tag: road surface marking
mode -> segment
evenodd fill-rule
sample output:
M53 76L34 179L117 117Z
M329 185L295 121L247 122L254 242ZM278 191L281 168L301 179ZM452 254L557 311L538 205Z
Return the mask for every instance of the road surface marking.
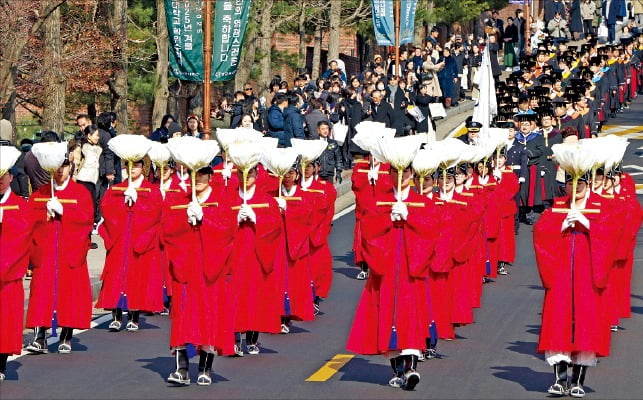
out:
M602 131L600 132L599 136L605 136L611 134L624 137L631 139L643 139L643 126L638 126L627 128L623 128L620 126L604 126Z
M325 364L318 370L305 380L308 382L323 382L328 380L335 374L347 363L354 357L354 355L346 354L337 354L329 361Z

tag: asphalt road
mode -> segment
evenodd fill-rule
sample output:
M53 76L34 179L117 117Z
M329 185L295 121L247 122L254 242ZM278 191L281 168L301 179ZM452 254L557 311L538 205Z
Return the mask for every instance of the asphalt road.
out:
M190 399L195 398L225 399L234 398L369 398L487 399L492 398L523 399L547 397L546 390L553 381L553 371L536 352L543 292L534 261L531 227L522 225L517 239L518 257L508 276L502 276L484 287L482 306L475 314L475 324L457 329L458 339L448 342L442 341L437 345L441 358L419 364L422 380L414 392L404 392L386 386L391 373L387 358L356 355L327 380L322 382L306 382L308 378L337 354L346 354L345 343L352 319L364 282L355 280L357 270L353 267L351 250L354 214L350 212L336 220L330 240L334 258L333 288L328 299L322 304L323 315L308 323L295 323L290 335L261 335L260 340L262 351L260 355L240 358L223 357L215 359L212 387L200 387L195 384L198 358L192 359L191 372L193 384L188 387L174 387L164 381L173 368L173 360L168 350L169 319L162 316L142 317L141 331L113 333L107 332L106 321L95 328L79 334L73 340L74 353L62 356L55 352L58 344L52 344L48 355L27 355L10 362L6 381L0 384L0 399L59 399L146 398ZM589 371L585 384L588 398L640 399L643 392L643 382L641 378L643 315L642 231L639 231L632 291L632 318L622 322L623 330L612 335L612 354ZM614 130L617 122L630 123L628 129L642 122L643 101L638 101L631 113L623 114L610 125ZM640 166L642 140L633 140L623 165ZM643 182L642 174L633 176L639 184Z

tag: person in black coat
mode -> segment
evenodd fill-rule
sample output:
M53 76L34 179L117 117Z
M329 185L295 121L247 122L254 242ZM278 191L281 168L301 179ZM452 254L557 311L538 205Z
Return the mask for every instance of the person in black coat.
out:
M415 105L422 113L425 119L417 123L415 129L415 133L422 133L429 132L429 123L432 123L432 128L435 132L435 123L432 118L429 105L432 102L433 98L428 95L428 85L420 84L419 88L413 98L413 102Z
M335 140L330 138L330 126L328 122L324 121L320 121L318 124L318 128L319 140L327 141L328 145L324 151L317 160L319 164L319 170L318 177L333 184L334 177L338 184L342 182L343 161L342 160L341 147Z
M384 93L378 90L374 90L371 95L372 100L371 111L371 117L374 122L379 122L384 123L387 128L391 128L393 124L393 109L391 105L383 99Z

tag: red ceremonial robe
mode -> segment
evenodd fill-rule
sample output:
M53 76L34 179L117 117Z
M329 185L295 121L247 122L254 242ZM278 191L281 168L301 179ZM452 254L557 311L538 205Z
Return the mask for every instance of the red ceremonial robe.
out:
M520 188L517 176L512 169L505 168L501 171L502 175L494 194L491 206L498 207L500 220L499 222L498 243L498 260L510 263L514 263L516 250L514 225L515 223L514 218L517 208L515 200L515 196L518 192Z
M50 185L44 185L36 192L32 193L28 204L33 225L31 260L33 267L33 275L30 287L30 296L26 323L26 327L52 327L54 312L58 326L80 329L86 329L90 327L92 304L92 294L87 262L87 255L89 248L89 236L92 229L94 210L91 195L86 188L70 179L64 189L55 191L56 196L63 204L63 214L52 219L47 216L46 202L51 196ZM73 200L77 203L68 203L64 200Z
M431 263L431 268L429 272L429 286L432 296L430 300L433 306L439 339L455 339L455 333L453 323L453 314L456 303L470 307L470 298L467 294L466 289L455 290L454 280L449 277L450 273L454 270L458 273L465 269L471 253L470 243L467 237L470 226L467 205L440 200L437 193L433 196L438 211L440 232L435 250L435 256Z
M461 193L454 192L451 204L460 206L459 211L464 211L464 214L455 211L452 206L450 211L461 220L458 222L463 228L455 240L466 244L469 251L454 255L455 261L454 265L448 276L448 282L453 297L451 314L452 322L460 325L474 323L473 308L478 307L481 295L482 267L484 263L482 256L484 252L484 241L481 232L481 223L484 206L481 202L482 194L465 190Z
M281 290L282 286L277 285L275 273L275 258L279 249L278 244L283 234L283 225L276 201L270 196L257 190L247 204L259 206L253 209L257 218L256 224L246 221L238 225L233 235L234 241L233 249L228 261L228 269L231 274L233 297L231 305L234 312L234 332L255 331L273 333L279 333L281 329L281 316L284 304L284 296ZM235 218L238 212L238 208L243 202L238 191L234 192L226 192L224 203L237 208L234 212Z
M371 183L368 178L368 172L371 165L367 162L354 163L353 172L351 177L352 187L355 197L355 215L356 219L354 231L354 235L353 248L355 265L360 265L358 264L365 261L362 252L362 236L361 232L362 228L361 220L362 222L364 204L369 203L376 194L387 194L392 193L392 188L390 178L389 164L380 162L378 172L378 178L375 183Z
M437 238L437 230L433 229L431 218L427 212L429 207L408 207L409 214L406 221L391 221L391 205L376 206L377 201L392 202L397 201L392 193L388 195L379 194L364 208L363 233L364 258L371 270L358 305L347 343L347 350L362 354L383 354L393 351L405 349L424 349L429 323L426 319L426 276ZM424 203L423 197L411 190L405 202Z
M296 320L309 321L314 319L313 295L314 285L311 266L309 260L310 236L314 226L316 204L312 193L301 191L297 186L291 198L286 198L287 207L282 216L284 227L284 231L276 258L275 275L279 286L283 292L287 294L289 306L285 306L282 315Z
M483 235L485 239L485 264L482 271L482 276L487 276L493 279L497 278L497 271L499 248L499 243L498 239L500 226L501 212L501 208L494 205L494 201L496 194L497 183L493 175L489 175L487 183L481 183L481 177L475 173L472 186L482 186L481 190L482 198L478 197L477 200L483 202L484 211L482 215L482 223Z
M225 161L213 167L213 177L211 185L214 191L218 193L223 193L228 191L237 192L239 185L239 181L238 177L237 168L233 166L231 170L231 175L229 179L224 179L222 172L224 168Z
M0 338L0 353L7 354L20 354L23 344L24 298L24 292L22 279L29 263L30 242L29 237L32 233L32 222L28 216L28 206L25 200L13 193L9 193L6 201L2 202L4 196L0 194L0 205L3 209L3 219L0 225L0 324L2 331Z
M99 226L99 233L103 237L107 253L102 278L103 283L96 307L108 309L123 308L125 297L128 310L162 311L163 307L163 273L160 260L160 225L163 200L159 189L145 181L139 187L144 190L137 191L137 200L131 208L124 201L124 191L115 188L127 189L128 181L113 186L106 192L101 204L101 208L105 222Z
M191 193L181 198L175 196L164 204L162 227L165 248L170 261L173 291L176 295L172 298L170 346L175 347L190 343L195 345L213 346L219 355L230 355L234 353L234 332L233 327L234 317L230 305L232 294L229 271L226 270L226 263L232 249L236 216L227 204L217 204L216 191L212 190L203 207L204 218L194 226L189 224L186 209L172 207L188 204L191 200Z
M315 294L322 298L327 298L331 287L332 279L332 254L328 242L328 238L330 234L334 212L334 208L337 192L333 185L322 180L313 180L310 187L301 191L313 194L316 199L315 220L310 239L310 253L308 260L311 265L312 274L314 283Z
M547 351L570 353L583 351L596 353L597 357L609 355L610 329L606 302L603 295L607 284L615 247L616 227L607 207L602 207L602 199L598 196L591 194L585 208L601 210L598 214L584 214L590 222L590 230L586 229L579 223L561 233L561 226L566 217L566 213L556 213L549 209L544 212L534 227L534 246L539 272L545 292L542 313L542 324L538 348L538 352L543 353ZM554 208L569 208L569 197L555 198Z

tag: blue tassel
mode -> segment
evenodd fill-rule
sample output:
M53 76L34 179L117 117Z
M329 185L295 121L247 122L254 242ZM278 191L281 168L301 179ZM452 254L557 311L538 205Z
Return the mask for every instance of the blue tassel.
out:
M51 336L53 337L57 337L57 329L58 325L57 320L57 314L56 310L53 311L52 326L52 331Z
M388 347L389 350L395 350L398 348L397 339L397 334L395 326L392 326L391 330L391 334Z
M290 300L287 292L284 292L284 314L285 316L289 316L291 315Z
M486 268L486 275L490 275L491 273L491 267L490 260L487 259L485 264Z
M121 295L120 297L116 308L118 308L124 311L128 311L127 299L127 295L125 293L121 293Z
M431 347L436 345L438 340L437 327L435 321L432 321L429 326L430 338L430 343Z
M197 351L196 347L192 344L188 343L186 346L186 350L187 356L188 358L192 358L197 355Z
M167 291L167 289L164 285L163 290L163 303L166 304L167 304L168 300Z

